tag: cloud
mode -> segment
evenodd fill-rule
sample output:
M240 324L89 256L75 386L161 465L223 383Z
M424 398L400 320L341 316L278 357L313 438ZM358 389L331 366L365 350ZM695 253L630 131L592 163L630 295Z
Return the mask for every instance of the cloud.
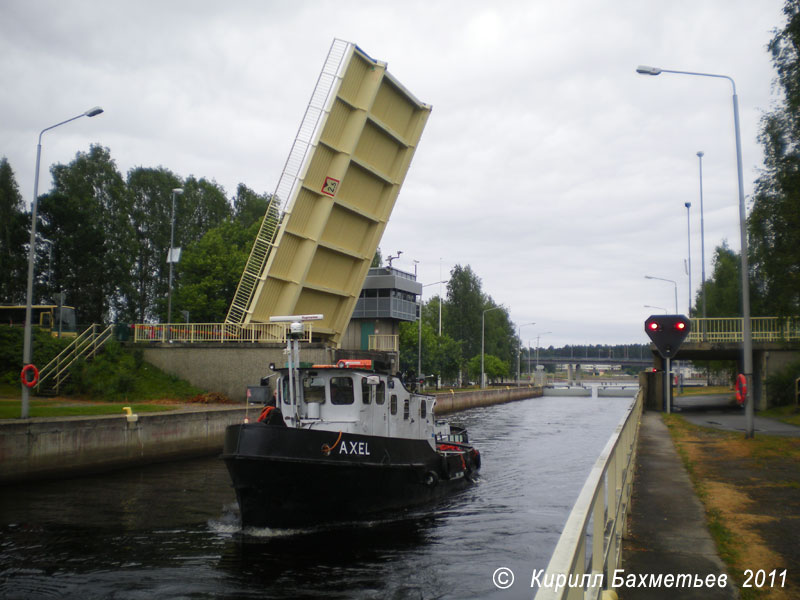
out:
M6 0L0 9L0 75L5 83L0 92L0 154L8 157L26 200L32 193L36 138L41 129L100 103L107 111L100 117L75 122L44 136L43 165L67 162L94 142L109 147L122 173L136 166L164 166L185 177L191 174L216 180L232 195L240 181L259 192L273 191L333 36L355 41L371 55L388 62L390 71L433 110L381 245L384 252L405 251L397 266L411 270L415 258L422 282L437 281L456 264L470 264L483 281L485 292L508 307L515 322L535 321L552 344L646 342L641 324L649 312L642 305L674 306L674 287L643 279L646 273L678 281L680 310L685 311L690 292L683 265L687 254L686 201L691 201L693 288L700 282L698 150L704 150L705 266L709 275L713 248L726 238L738 250L738 212L730 85L723 80L674 76L642 77L633 71L640 64L734 75L740 96L746 187L750 191L762 156L756 140L761 113L770 108L773 72L764 46L782 19L780 0L649 3L535 2L374 2L368 8L353 0L318 2L99 2ZM44 166L40 190L50 186Z

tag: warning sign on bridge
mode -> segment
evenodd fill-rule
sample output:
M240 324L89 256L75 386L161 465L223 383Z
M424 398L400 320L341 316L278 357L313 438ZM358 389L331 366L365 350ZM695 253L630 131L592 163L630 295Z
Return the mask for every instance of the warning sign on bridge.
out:
M329 196L334 197L340 181L334 178L330 177L326 177L321 192Z

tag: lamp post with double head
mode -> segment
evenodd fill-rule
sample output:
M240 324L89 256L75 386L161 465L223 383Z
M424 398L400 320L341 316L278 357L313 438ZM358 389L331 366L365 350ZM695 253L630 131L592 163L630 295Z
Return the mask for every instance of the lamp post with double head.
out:
M675 314L678 314L677 282L673 280L649 275L643 276L647 279L664 281L672 283L674 285L675 295Z
M31 212L31 223L28 264L25 320L23 346L23 368L27 367L31 362L32 309L33 291L34 265L36 246L36 232L38 197L38 186L43 133L65 124L83 117L93 117L102 113L103 109L98 106L90 109L78 115L43 129L39 135L37 149L33 198ZM29 388L23 383L21 397L21 418L29 418Z
M743 322L742 326L743 340L743 369L747 384L746 403L746 437L751 439L754 435L754 420L752 382L753 367L752 348L752 335L750 311L749 278L748 250L746 224L746 212L744 192L740 125L738 99L735 82L732 77L726 75L665 69L648 66L638 66L636 72L642 74L655 76L665 73L725 79L729 81L732 86L732 94L737 167L739 211L739 224L741 244L741 288Z

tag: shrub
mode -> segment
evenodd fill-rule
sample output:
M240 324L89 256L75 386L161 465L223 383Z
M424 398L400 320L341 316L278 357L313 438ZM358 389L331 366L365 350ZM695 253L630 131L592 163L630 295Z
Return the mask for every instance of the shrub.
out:
M771 404L778 406L786 405L795 403L795 390L796 380L800 375L800 360L786 366L765 380L767 394L770 400Z

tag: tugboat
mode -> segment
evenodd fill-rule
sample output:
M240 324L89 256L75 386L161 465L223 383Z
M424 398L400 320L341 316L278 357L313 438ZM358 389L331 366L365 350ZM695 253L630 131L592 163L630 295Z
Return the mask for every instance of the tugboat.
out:
M223 456L236 492L243 527L285 528L364 518L421 504L470 484L480 467L480 454L468 441L467 431L434 418L435 397L410 392L398 376L376 370L371 360L340 360L335 364L315 365L298 363L298 339L288 340L286 368L271 367L277 375L274 404L265 406L256 422L231 425L226 429ZM302 323L291 323L292 338L302 331Z

